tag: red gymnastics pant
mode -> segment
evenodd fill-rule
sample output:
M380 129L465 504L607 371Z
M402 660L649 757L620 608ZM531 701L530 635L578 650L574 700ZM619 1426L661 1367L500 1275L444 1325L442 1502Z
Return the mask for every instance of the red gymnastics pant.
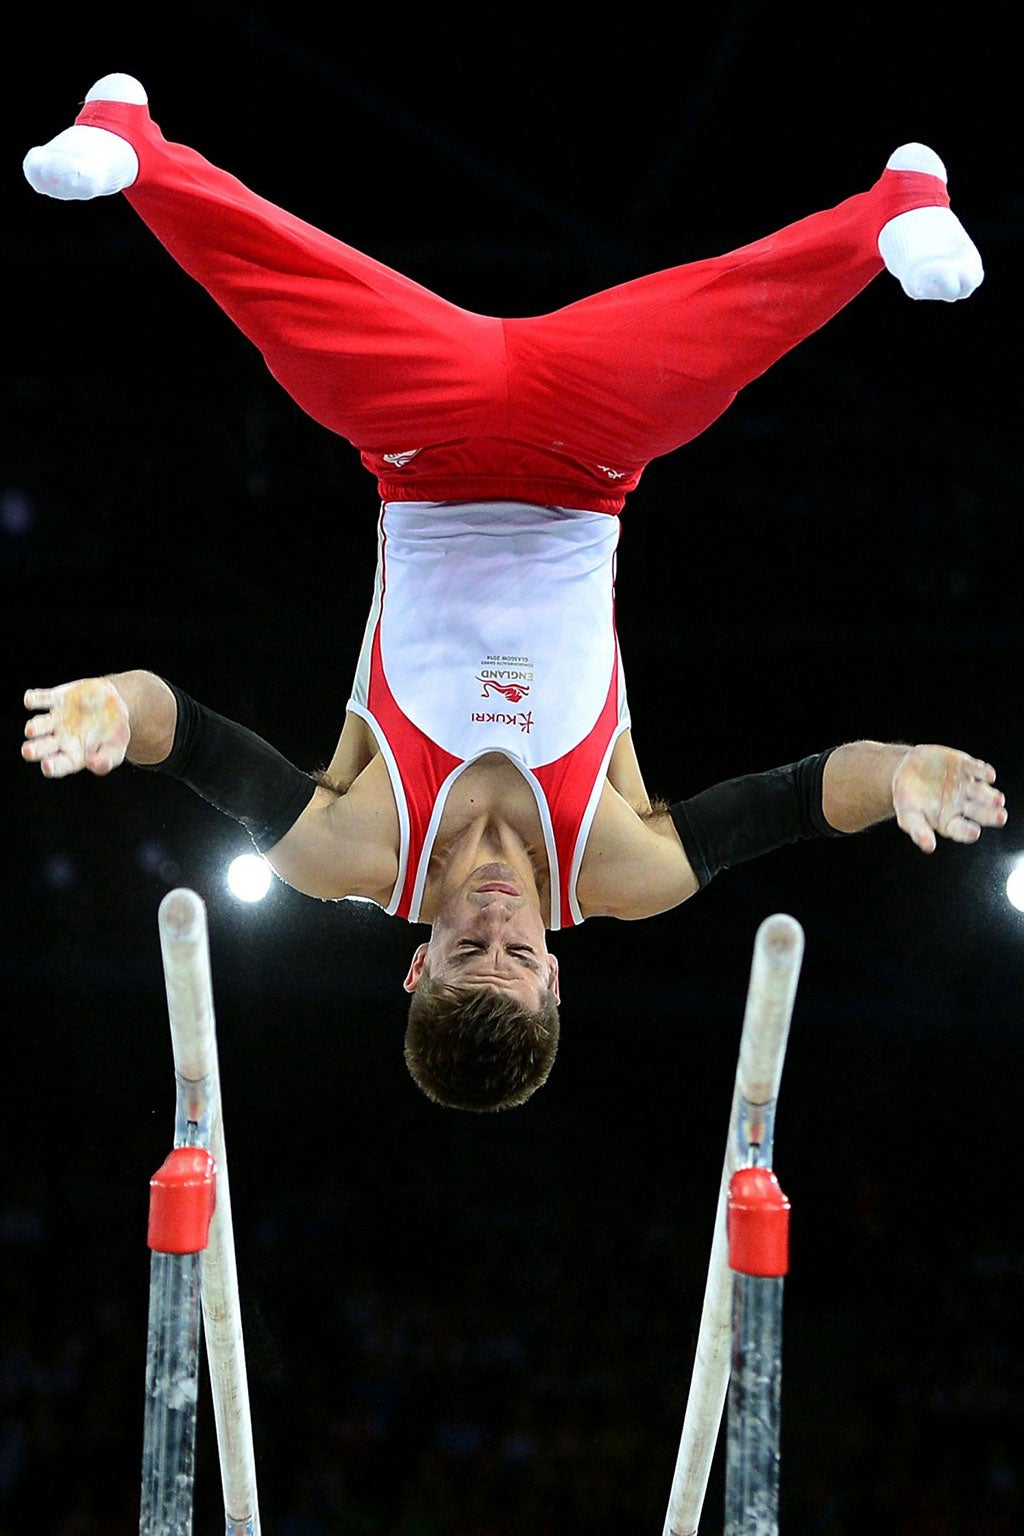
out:
M141 172L125 196L176 261L199 282L261 352L270 371L305 412L355 446L385 500L516 500L617 513L648 463L693 439L721 414L744 386L839 311L883 269L876 238L885 222L911 208L949 204L943 181L923 173L886 170L871 189L730 253L632 280L545 315L507 320L469 312L271 204L189 148L166 141L144 106L98 101L86 104L77 121L106 128L134 145Z

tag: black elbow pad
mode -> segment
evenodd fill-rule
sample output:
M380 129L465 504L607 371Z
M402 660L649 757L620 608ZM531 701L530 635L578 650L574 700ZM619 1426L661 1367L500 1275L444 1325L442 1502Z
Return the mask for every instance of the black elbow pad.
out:
M720 871L804 838L843 836L826 821L822 808L822 782L825 765L834 748L822 753L779 768L726 781L670 806L669 811L701 889Z
M254 733L199 704L171 683L177 706L177 722L171 754L153 769L179 780L218 809L245 826L259 852L266 853L285 835L311 800L317 783Z

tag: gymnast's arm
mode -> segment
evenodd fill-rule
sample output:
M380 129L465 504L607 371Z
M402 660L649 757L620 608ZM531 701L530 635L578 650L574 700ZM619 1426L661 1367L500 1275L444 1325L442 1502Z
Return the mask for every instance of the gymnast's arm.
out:
M860 740L769 772L726 781L687 800L638 816L609 785L604 792L581 872L579 894L585 914L635 919L663 912L691 897L721 871L801 839L856 833L890 819L925 853L933 852L939 836L961 843L975 843L984 827L1002 827L1007 819L1004 796L996 787L993 766L958 750L934 744L911 746Z
M46 778L62 778L83 769L102 777L126 761L179 779L200 796L246 827L256 847L283 879L305 893L331 900L347 895L367 895L377 900L395 879L395 850L389 844L386 818L365 795L344 796L301 771L255 734L211 711L151 672L132 671L25 692L25 707L37 711L25 725L24 760L37 763Z

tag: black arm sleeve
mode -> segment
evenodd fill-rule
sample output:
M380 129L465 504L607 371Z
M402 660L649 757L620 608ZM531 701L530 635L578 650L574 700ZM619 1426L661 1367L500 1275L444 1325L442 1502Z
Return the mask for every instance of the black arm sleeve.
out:
M723 782L668 808L701 889L721 870L805 838L843 836L826 821L822 808L822 781L826 763L833 749L777 769Z
M317 783L251 731L207 709L169 682L177 704L177 720L173 748L164 762L152 766L153 770L181 781L215 807L244 825L261 853L269 851L284 836L310 802Z

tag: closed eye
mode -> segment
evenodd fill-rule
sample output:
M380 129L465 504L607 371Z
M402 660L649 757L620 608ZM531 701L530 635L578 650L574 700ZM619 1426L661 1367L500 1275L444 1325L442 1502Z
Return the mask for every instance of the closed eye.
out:
M540 968L535 951L530 945L506 945L506 953L530 969L537 972ZM458 943L453 959L457 962L467 960L475 954L488 953L489 946L477 941L463 940Z

